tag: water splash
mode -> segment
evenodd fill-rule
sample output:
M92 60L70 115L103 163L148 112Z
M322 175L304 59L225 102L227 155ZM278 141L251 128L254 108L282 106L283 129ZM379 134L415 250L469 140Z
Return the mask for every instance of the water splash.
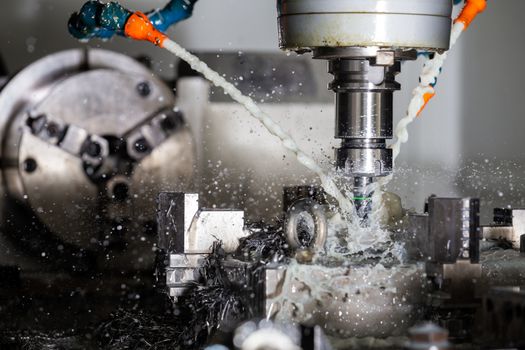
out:
M285 131L257 106L253 99L245 95L235 86L209 67L202 61L175 42L166 38L162 46L186 62L194 69L215 85L221 88L235 101L239 103L273 135L279 138L284 147L295 154L298 161L307 168L317 174L320 179L321 184L326 193L335 199L340 209L340 213L331 225L333 234L331 242L335 242L335 232L346 232L346 238L345 247L347 256L371 248L375 245L388 242L391 238L391 232L382 227L382 219L385 215L387 205L378 196L382 195L380 190L375 194L373 204L374 209L369 218L369 226L362 226L352 201L344 195L346 189L348 192L348 181L344 181L340 184L335 182L345 178L336 174L326 173L313 159L300 149L296 143ZM335 248L335 244L328 248Z

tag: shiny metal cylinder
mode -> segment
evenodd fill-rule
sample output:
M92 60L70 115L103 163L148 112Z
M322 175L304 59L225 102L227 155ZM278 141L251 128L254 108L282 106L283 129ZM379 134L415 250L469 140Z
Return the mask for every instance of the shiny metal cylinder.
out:
M371 194L369 190L375 178L390 175L393 170L392 150L387 148L386 141L393 137L393 92L400 89L400 85L395 81L395 76L400 70L400 61L404 59L416 58L413 52L395 50L391 51L372 50L365 48L348 48L344 49L330 49L316 50L314 56L320 58L329 59L329 72L335 76L329 87L336 93L336 118L335 137L342 139L341 146L336 152L336 160L337 168L342 170L347 177L352 177L354 182L354 202L358 215L365 221L371 208Z
M278 0L278 9L279 36L281 48L300 51L310 50L320 47L385 47L412 48L436 50L448 50L450 36L452 5L452 0L295 0Z
M382 148L340 148L336 150L337 166L340 169L344 169L345 173L350 176L373 177L377 177L386 176L392 173L393 169L392 158L392 150L386 148L386 146Z
M329 86L336 94L336 126L335 137L343 140L341 146L336 153L336 160L337 166L350 176L367 177L378 177L390 175L393 167L392 160L392 152L386 146L386 140L393 137L393 92L401 87L395 80L395 76L400 70L400 61L394 59L390 64L386 65L377 64L378 56L365 58L361 57L330 60L329 70L334 76L334 80Z
M385 53L385 51L374 51L360 50L351 54L359 55L355 57L335 57L330 59L328 68L330 73L334 75L334 79L328 87L337 93L341 92L376 91L374 92L391 91L400 90L400 84L395 81L395 76L401 71L401 66L397 56L402 54L392 51L390 53L391 64L378 64L376 59ZM345 55L348 50L340 51L342 50L325 50L316 51L316 58L323 58L338 54ZM402 57L408 56L408 54L404 53ZM365 56L368 54L372 56Z
M377 138L390 139L393 135L392 129L393 97L392 93L360 91L354 92L345 92L337 93L336 98L336 111L337 119L335 135L336 138Z

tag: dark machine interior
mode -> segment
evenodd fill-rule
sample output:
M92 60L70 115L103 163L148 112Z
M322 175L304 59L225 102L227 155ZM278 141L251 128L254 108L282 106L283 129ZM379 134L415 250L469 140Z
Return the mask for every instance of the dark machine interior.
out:
M0 349L196 349L221 350L444 349L512 349L525 347L525 161L521 99L522 16L525 6L518 0L499 2L480 0L293 0L233 2L229 0L113 1L9 0L2 2L0 48ZM509 52L503 65L493 68L503 52Z

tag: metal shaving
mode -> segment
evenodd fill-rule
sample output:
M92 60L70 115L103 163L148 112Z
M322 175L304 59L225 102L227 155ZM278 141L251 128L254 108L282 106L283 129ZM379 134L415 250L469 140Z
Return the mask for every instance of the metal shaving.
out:
M249 236L240 240L238 249L234 256L238 258L259 263L264 265L273 262L285 262L291 254L291 249L288 244L285 237L282 224L278 223L275 225L268 225L261 223L255 223L248 225L248 229L252 234Z
M232 276L230 263L232 258L227 256L220 243L216 243L199 271L201 279L191 287L174 304L166 295L167 311L161 314L139 309L119 309L111 315L109 319L87 330L79 330L69 333L25 331L0 332L0 348L33 349L185 349L201 349L218 330L228 334L241 321L261 316L261 310L258 304L258 274L266 263L286 261L291 253L285 238L281 225L270 226L260 223L247 226L253 234L241 240L239 248L233 257L242 272Z
M241 320L252 317L253 311L245 296L246 289L229 280L223 264L227 255L218 242L201 268L200 272L202 279L200 284L196 284L189 288L185 294L179 298L173 306L172 312L161 316L148 314L144 312L136 312L120 311L110 320L101 325L96 332L103 348L112 349L199 349L204 345L209 337L220 328L228 329L234 326Z
M99 346L106 349L183 349L177 344L183 330L180 323L176 322L176 318L170 315L160 316L141 311L134 311L120 310L115 313L111 319L105 322L96 329L95 336Z
M12 331L8 332L2 332L0 335L0 348L5 349L37 350L72 349L70 350L82 349L86 348L85 344L82 343L77 336L71 334L67 334L63 332L51 332L47 334L43 332L33 331Z

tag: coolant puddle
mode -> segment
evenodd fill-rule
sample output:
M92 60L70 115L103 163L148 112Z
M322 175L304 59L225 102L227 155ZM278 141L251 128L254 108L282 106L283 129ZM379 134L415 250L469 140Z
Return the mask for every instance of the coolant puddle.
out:
M298 323L309 326L320 325L330 337L347 339L376 338L382 339L404 335L420 318L422 314L427 283L424 274L424 264L412 265L394 265L387 267L382 264L351 265L335 267L329 267L318 264L306 265L292 261L286 268L281 294L267 300L273 313L270 315L278 321Z
M292 322L307 325L321 325L326 333L334 339L333 344L340 349L351 348L350 343L363 343L380 346L389 343L402 342L408 329L416 323L421 316L427 288L427 283L424 264L405 264L405 251L403 245L392 241L392 232L375 225L354 232L337 213L329 222L329 234L325 248L319 251L311 264L303 264L293 259L281 272L282 285L266 303L271 303L271 317L283 322ZM346 341L335 341L339 338Z

